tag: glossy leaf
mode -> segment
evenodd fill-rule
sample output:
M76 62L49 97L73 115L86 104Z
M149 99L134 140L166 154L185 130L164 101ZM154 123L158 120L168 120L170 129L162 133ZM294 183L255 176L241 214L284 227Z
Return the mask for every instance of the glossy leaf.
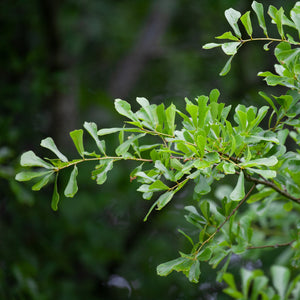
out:
M276 265L271 267L271 273L273 284L276 290L277 290L280 297L280 299L285 299L285 295L290 277L290 271L285 267Z
M58 191L57 183L58 179L58 173L57 173L54 184L54 188L52 198L51 206L54 211L56 211L58 209L58 205L60 197Z
M241 170L236 186L230 195L230 199L234 201L239 201L243 199L245 195L244 182L244 174Z
M60 152L54 142L52 138L50 137L47 138L42 140L40 144L41 146L50 150L54 153L55 153L58 158L62 161L64 162L68 162L68 161L67 157Z
M87 130L94 140L98 148L102 154L105 154L105 148L103 143L99 140L97 126L94 122L85 122L83 126Z
M195 260L191 266L190 268L188 277L190 282L197 283L199 282L199 278L201 273L200 270L200 264L198 260Z
M46 185L47 185L50 179L54 173L52 172L48 174L43 177L42 178L42 179L32 186L32 190L34 191L38 191Z
M225 16L228 22L234 31L236 35L240 38L241 36L241 34L237 23L240 17L241 17L241 13L231 8L225 11Z
M134 136L131 137L121 144L119 145L115 151L118 156L121 156L125 154L126 153L133 142L142 137L146 135L145 134L144 132L143 134L141 134Z
M252 37L253 30L251 21L250 16L250 11L247 11L240 19L246 30L248 35L251 37Z
M75 165L70 175L70 177L67 185L65 189L64 194L67 197L74 197L74 196L77 192L78 191L77 180L76 178L78 174L78 170L76 165Z
M113 168L113 160L111 159L107 160L104 161L106 162L101 163L101 164L98 169L94 170L92 173L94 179L96 179L97 184L101 185L102 184L106 181L107 177L107 173Z
M266 27L264 15L264 9L262 4L255 1L254 0L251 6L254 11L256 14L258 19L259 25L263 30L264 33L267 38L268 36L267 27Z
M230 42L228 43L223 43L221 47L223 51L226 55L230 55L231 56L237 53L238 46L240 45L240 42Z
M116 99L114 105L115 103L115 108L119 114L120 114L134 121L139 123L138 119L131 110L131 107L129 103L125 101L120 99Z
M84 153L83 138L83 130L81 129L77 130L75 130L71 132L70 131L70 135L77 150L81 157L84 157Z
M163 194L161 195L160 196L157 201L157 210L160 210L169 203L172 199L174 195L174 191L168 191Z
M216 39L227 39L235 41L239 41L239 37L238 39L237 37L233 35L231 31L227 31L229 32L226 32L220 36L217 36ZM219 45L221 44L216 44Z
M15 179L16 180L21 182L26 181L28 181L34 178L41 177L46 175L51 174L54 172L52 171L42 171L37 172L31 171L23 171L16 174Z
M21 166L28 167L42 167L48 169L54 169L54 167L50 164L46 162L37 156L35 154L33 151L28 151L22 154L20 162Z

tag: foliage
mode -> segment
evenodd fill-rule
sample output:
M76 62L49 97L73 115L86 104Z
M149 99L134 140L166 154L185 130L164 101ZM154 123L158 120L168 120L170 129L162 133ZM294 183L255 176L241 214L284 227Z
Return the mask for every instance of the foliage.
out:
M242 293L237 289L232 276L227 271L232 255L244 255L257 249L285 247L289 249L290 264L295 268L300 268L300 232L299 215L300 193L300 122L299 85L300 77L299 44L296 40L300 35L300 2L296 3L288 19L283 10L269 5L268 13L277 29L279 37L270 37L264 16L264 6L254 0L252 8L264 33L264 37L254 37L249 11L242 15L232 8L225 11L226 18L233 30L216 37L227 41L220 43L211 43L204 45L205 49L219 47L230 57L220 75L225 75L229 72L232 60L242 46L250 42L265 41L264 50L270 50L271 44L275 43L274 52L277 62L274 73L268 71L259 73L270 86L283 85L288 91L283 95L270 97L263 92L259 93L269 105L258 108L240 104L232 111L231 107L218 102L220 93L216 88L207 96L199 96L193 101L185 98L185 111L180 110L173 104L168 106L152 104L145 98L135 99L140 107L135 113L128 102L120 99L115 100L115 108L119 114L127 118L124 127L98 129L94 122L85 122L83 127L95 142L96 148L91 152L86 150L82 129L71 131L70 136L81 158L70 160L59 151L51 137L42 140L41 146L53 152L57 158L40 158L31 150L21 156L21 166L30 168L15 175L17 181L35 180L32 190L38 191L50 182L55 181L51 207L57 211L60 198L59 174L65 169L70 168L70 176L64 191L65 197L74 197L78 190L77 179L79 164L87 162L96 162L92 177L99 185L105 183L108 174L118 161L134 161L136 165L130 175L130 180L139 182L138 190L147 201L155 198L144 220L148 219L154 209L161 210L185 187L193 185L195 199L185 209L185 219L199 231L196 237L179 230L181 234L191 243L189 253L179 252L179 257L158 266L157 273L163 277L174 271L181 272L192 282L198 282L201 274L200 267L206 261L213 269L222 264L216 280L224 280L229 286L224 292L238 299L247 299L250 283L253 283L252 300L260 294L265 299L283 299L291 294L296 300L299 294L299 277L293 280L288 289L289 272L283 267L275 266L270 269L276 291L267 286L267 278L259 271L242 270ZM119 144L114 153L107 149L104 136L118 133ZM220 181L229 178L237 183L230 192L223 190ZM215 189L224 196L220 201L211 199L210 194ZM243 39L238 22L241 22L249 38ZM297 32L297 38L291 35ZM276 285L281 281L282 287Z

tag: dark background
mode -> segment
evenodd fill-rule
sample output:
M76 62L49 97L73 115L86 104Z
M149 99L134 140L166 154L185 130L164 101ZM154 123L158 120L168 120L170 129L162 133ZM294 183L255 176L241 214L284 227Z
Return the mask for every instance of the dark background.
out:
M175 104L184 109L184 97L193 98L217 87L221 92L221 101L235 105L240 103L260 106L266 104L256 93L266 85L256 75L258 71L267 70L274 62L272 55L267 55L260 44L244 47L234 60L231 72L225 77L217 76L228 58L219 49L203 50L202 46L230 28L224 16L225 9L232 7L242 12L249 10L252 1L222 0L161 0L155 1L127 0L35 0L21 1L12 0L0 2L0 241L0 299L214 299L223 288L214 282L214 274L203 266L200 284L192 284L181 274L173 274L165 278L156 276L156 265L177 257L179 250L189 249L183 237L177 232L178 228L189 229L183 215L183 206L192 198L192 189L187 189L162 212L152 214L145 224L143 219L151 203L141 199L134 183L130 183L129 176L132 165L124 163L116 166L104 186L98 186L90 178L91 165L82 166L79 171L79 193L72 199L62 197L58 212L53 212L50 207L52 189L48 187L38 193L31 192L30 185L20 184L12 180L19 169L19 157L22 152L31 150L40 155L50 155L39 147L40 140L48 136L53 137L60 150L70 156L77 157L68 132L82 127L83 121L94 121L101 128L121 126L123 119L114 111L113 100L118 97L129 101L135 109L135 96L143 96L153 103ZM277 7L284 4L287 12L296 1L267 1ZM106 143L112 153L117 141L116 137ZM219 295L217 299L228 299ZM60 187L65 184L63 178Z

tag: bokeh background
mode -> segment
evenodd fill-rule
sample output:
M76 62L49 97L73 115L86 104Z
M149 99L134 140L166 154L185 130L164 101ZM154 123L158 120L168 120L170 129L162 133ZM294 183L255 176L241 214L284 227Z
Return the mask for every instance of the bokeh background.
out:
M0 2L0 235L0 299L73 299L217 299L228 299L220 294L223 287L213 281L215 274L203 267L201 283L192 285L182 274L173 274L165 278L156 276L156 265L177 257L179 250L189 249L184 237L177 232L178 228L190 230L184 218L183 207L192 198L192 190L188 189L178 197L163 212L154 212L145 224L143 219L151 203L141 199L134 182L130 183L129 174L132 165L124 163L116 166L104 186L98 186L90 178L91 166L81 166L79 174L79 193L72 199L62 197L58 213L50 210L51 186L38 193L31 192L30 185L16 183L13 178L19 168L19 158L22 152L32 150L42 156L50 155L39 147L40 140L48 136L53 137L60 150L70 157L77 157L68 132L82 127L83 121L94 121L101 128L121 126L123 120L114 110L114 98L126 99L135 108L135 96L143 96L153 103L173 104L184 109L184 97L193 98L217 87L221 92L221 101L235 105L239 103L259 105L265 104L256 92L266 88L262 80L256 76L257 72L270 68L275 60L262 50L262 44L250 45L242 49L233 62L232 71L225 77L217 76L227 59L220 49L203 50L202 46L224 32L230 30L224 16L225 9L232 7L242 12L249 10L252 1L222 0L46 0L10 0ZM296 1L266 1L277 7L284 5L287 12ZM113 149L117 142L117 137L107 140L107 148ZM239 261L239 267L249 262Z

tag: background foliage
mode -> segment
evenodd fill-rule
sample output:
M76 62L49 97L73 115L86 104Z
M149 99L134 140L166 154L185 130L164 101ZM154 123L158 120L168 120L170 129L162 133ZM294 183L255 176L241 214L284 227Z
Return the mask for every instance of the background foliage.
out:
M5 299L83 299L116 299L130 295L132 299L153 299L158 297L166 299L205 298L210 299L224 287L209 282L215 275L206 272L206 282L194 286L176 273L164 279L156 276L156 265L177 256L176 249L188 247L182 234L174 232L174 228L186 229L187 224L178 211L182 209L193 192L186 191L182 198L166 210L152 216L151 222L142 223L149 204L138 200L135 183L129 184L128 169L125 163L112 172L110 181L99 189L89 180L91 168L87 167L80 175L81 190L75 199L63 199L59 213L53 213L49 207L49 189L37 195L13 181L19 153L29 149L34 149L45 136L52 136L60 147L66 147L71 154L75 151L65 137L84 120L94 120L100 128L122 123L112 108L114 97L126 98L130 102L137 95L146 96L153 104L163 101L173 102L179 107L184 107L183 98L206 94L213 88L219 88L222 92L222 102L231 103L254 104L263 101L257 94L262 82L256 75L258 70L265 69L274 62L271 56L266 56L260 48L243 49L237 57L230 76L220 79L216 75L224 64L224 57L217 51L204 51L201 47L227 26L223 13L229 6L245 12L253 1L176 1L116 1L68 1L13 1L1 4L0 14L3 31L0 42L1 60L0 83L1 107L0 164L1 217L0 276L0 296ZM271 263L272 251L277 254L281 249L273 249L261 260L245 261L237 256L231 267L239 272L240 265L267 269ZM273 6L284 5L286 12L295 4L272 1Z

